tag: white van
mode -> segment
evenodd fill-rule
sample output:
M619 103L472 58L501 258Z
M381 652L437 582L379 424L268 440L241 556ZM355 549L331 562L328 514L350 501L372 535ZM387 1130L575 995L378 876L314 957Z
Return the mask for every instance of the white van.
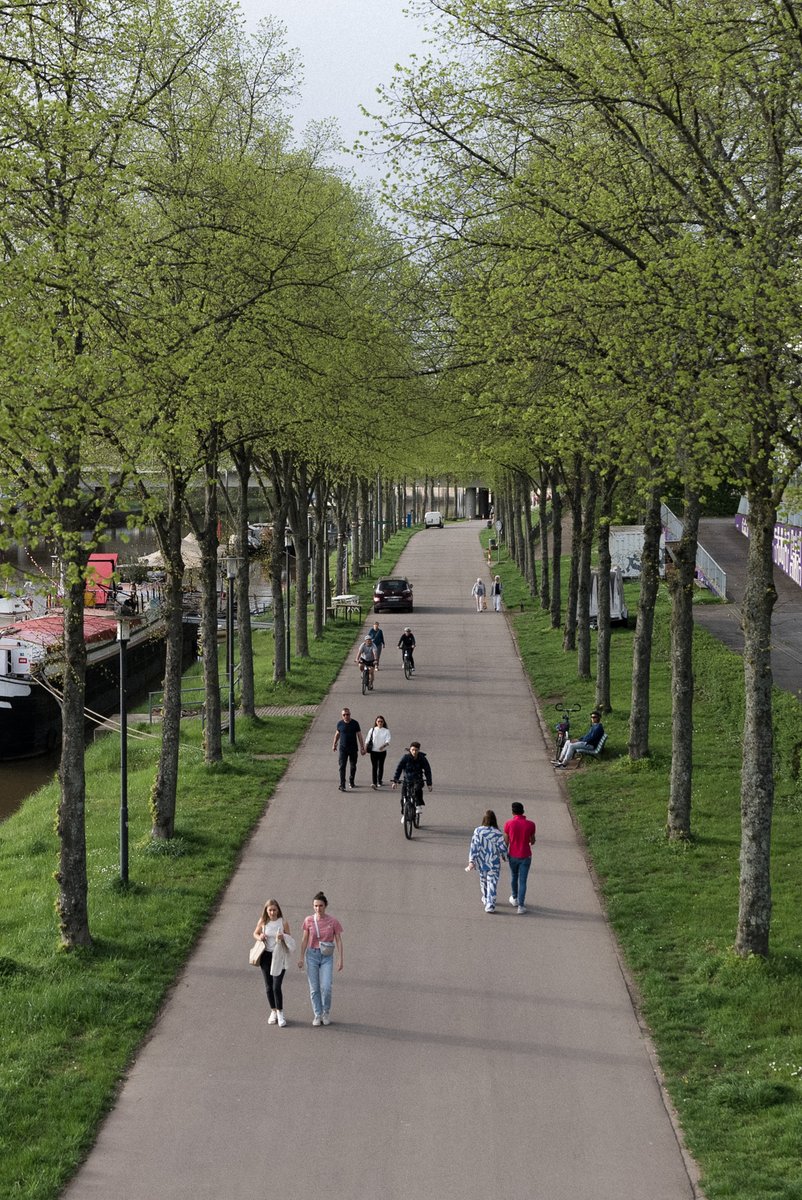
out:
M424 514L424 527L429 528L434 527L443 528L444 524L442 514L438 511L429 511Z

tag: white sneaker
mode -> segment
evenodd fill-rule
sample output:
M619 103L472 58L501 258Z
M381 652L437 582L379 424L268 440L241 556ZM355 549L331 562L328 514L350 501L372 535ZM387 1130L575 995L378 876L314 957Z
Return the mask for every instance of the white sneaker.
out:
M277 1011L272 1009L270 1015L268 1019L268 1025L276 1025L278 1018Z
M485 905L485 912L487 913L491 913L495 912L495 906L493 905Z
M517 906L517 898L511 895L509 898L509 904L512 906Z
M519 905L517 908L517 914L524 914L526 913L526 909L524 905Z
M322 1024L321 1016L315 1015L312 1022L312 1027L318 1027Z
M323 1026L328 1026L331 1022L329 1012L324 1012L321 1018Z
M283 1011L279 1010L277 1014L277 1022L279 1027L286 1027L287 1023Z

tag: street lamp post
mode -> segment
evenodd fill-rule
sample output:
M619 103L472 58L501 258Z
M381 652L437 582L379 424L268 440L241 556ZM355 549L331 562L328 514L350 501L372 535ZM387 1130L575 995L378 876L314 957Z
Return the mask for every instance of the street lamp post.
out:
M291 632L291 594L290 571L290 550L292 543L292 532L290 527L285 527L285 561L286 583L286 672L290 674Z
M126 677L127 657L127 644L130 637L130 621L124 617L119 617L117 623L117 638L119 645L119 696L120 718L120 839L120 879L122 884L127 884L129 879L128 828L128 820L127 713L127 681Z
M227 651L228 695L228 740L230 745L235 745L235 681L234 662L235 658L234 641L234 596L235 584L240 560L236 557L232 556L227 558L226 568L227 578Z

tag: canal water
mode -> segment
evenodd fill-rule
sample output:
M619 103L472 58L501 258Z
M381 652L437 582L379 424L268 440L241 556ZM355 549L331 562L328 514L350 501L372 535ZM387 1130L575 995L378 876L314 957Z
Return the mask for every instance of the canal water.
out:
M6 818L18 808L28 796L52 779L58 767L58 753L51 755L0 763L0 822ZM18 575L18 583L4 581L3 588L7 591L22 590L23 584L30 583L38 590L48 591L48 581L56 577L55 560L49 547L43 545L32 549L25 547L0 555L0 560L15 569ZM110 529L99 550L105 553L118 553L120 563L136 563L139 558L158 550L156 534L151 528L136 529ZM263 573L261 563L255 560L251 564L250 588L252 603L259 605L266 603L270 597L269 581Z

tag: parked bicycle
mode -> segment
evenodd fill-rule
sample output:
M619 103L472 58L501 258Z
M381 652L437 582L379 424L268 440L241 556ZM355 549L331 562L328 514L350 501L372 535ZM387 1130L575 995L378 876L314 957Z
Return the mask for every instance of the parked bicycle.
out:
M581 710L581 704L568 705L565 701L555 703L555 707L561 714L561 718L555 726L556 739L555 737L556 757L558 758L569 737L571 715Z

